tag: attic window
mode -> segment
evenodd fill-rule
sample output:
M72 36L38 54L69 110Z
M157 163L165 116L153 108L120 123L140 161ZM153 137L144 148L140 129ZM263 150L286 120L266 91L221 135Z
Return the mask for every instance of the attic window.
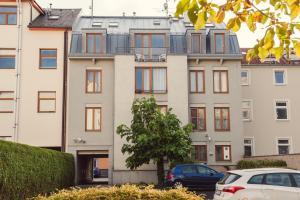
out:
M185 22L184 25L185 23L185 27L193 27L193 24L189 22Z
M211 23L208 23L204 26L207 27L215 27L215 25Z
M161 24L159 20L154 20L153 24L156 25L160 25Z
M102 22L98 21L94 21L92 24L93 27L102 27Z
M61 16L55 15L49 15L48 19L53 20L58 20L60 17Z
M119 25L119 23L117 22L110 22L109 25L109 27L118 27Z

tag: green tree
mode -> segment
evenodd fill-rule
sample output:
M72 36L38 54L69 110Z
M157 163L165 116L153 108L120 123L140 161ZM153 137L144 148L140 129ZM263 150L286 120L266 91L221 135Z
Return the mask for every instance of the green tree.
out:
M162 185L164 180L164 158L167 158L169 162L184 162L189 157L191 150L191 143L190 134L192 130L192 125L189 124L181 128L181 123L175 114L173 114L170 108L166 113L162 113L156 103L155 99L153 97L146 99L147 98L138 99L133 102L132 109L133 119L130 127L123 124L117 127L117 132L121 137L126 139L127 143L122 146L122 153L128 155L126 162L126 166L132 170L136 169L144 164L148 164L152 161L156 162L157 170L158 185Z
M277 60L283 56L285 51L288 58L290 53L290 47L293 46L295 50L296 55L300 57L300 18L300 0L225 0L227 1L219 0L179 0L176 11L175 16L178 17L182 15L186 12L190 20L195 26L196 29L200 29L205 26L206 22L212 22L219 23L224 22L226 15L230 18L226 23L227 29L236 32L240 29L241 24L245 23L250 31L254 32L259 25L265 32L264 37L257 41L257 44L247 52L247 60L249 61L255 57L259 57L263 60L271 54L275 55Z

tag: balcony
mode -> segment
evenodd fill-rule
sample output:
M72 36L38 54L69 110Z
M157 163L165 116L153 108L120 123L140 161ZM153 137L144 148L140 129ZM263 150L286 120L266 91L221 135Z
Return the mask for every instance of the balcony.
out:
M167 55L168 49L166 48L133 48L133 53L135 57L135 61L138 62L166 62L167 60Z

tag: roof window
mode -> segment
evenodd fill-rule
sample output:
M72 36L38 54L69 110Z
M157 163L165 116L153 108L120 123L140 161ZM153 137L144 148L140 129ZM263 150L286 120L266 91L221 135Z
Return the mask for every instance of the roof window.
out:
M117 22L110 22L109 25L109 27L118 27L119 25L119 23Z
M98 21L94 21L92 24L93 27L102 27L102 22Z
M160 25L161 24L160 20L154 20L153 24L156 25Z
M53 20L57 20L61 17L58 15L49 15L48 19Z

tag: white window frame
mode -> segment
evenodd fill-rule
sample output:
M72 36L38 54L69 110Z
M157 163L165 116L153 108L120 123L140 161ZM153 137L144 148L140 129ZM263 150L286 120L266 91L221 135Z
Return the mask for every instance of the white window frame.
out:
M244 141L247 140L251 140L251 144L249 145L250 144L245 144L245 142L243 142L243 146L245 147L246 146L251 146L251 150L252 156L255 156L255 142L254 137L246 137L245 136Z
M292 137L277 137L276 140L276 151L279 156L279 146L286 146L288 145L279 144L279 142L277 141L282 140L288 140L289 144L288 142L289 150L289 154L292 154L293 153L292 142Z
M242 86L249 86L251 82L251 74L249 69L242 69L240 74L240 81ZM242 72L246 72L247 74L247 82L243 83L242 81L242 77L241 74Z
M242 117L243 121L248 122L253 121L253 100L251 99L243 99L242 102ZM250 104L250 108L249 109L250 113L249 117L251 118L247 119L244 119L243 114L244 109L243 104L243 102L249 102Z
M275 99L274 102L274 117L276 121L289 121L291 119L290 112L290 101L287 99ZM277 108L276 103L278 102L286 102L287 115L287 119L278 119L277 116ZM284 107L280 107L278 108L282 108Z
M287 85L287 70L285 69L273 69L273 84L276 86L283 86ZM282 72L284 73L283 80L284 78L284 82L282 83L276 83L276 78L275 73L277 72Z

